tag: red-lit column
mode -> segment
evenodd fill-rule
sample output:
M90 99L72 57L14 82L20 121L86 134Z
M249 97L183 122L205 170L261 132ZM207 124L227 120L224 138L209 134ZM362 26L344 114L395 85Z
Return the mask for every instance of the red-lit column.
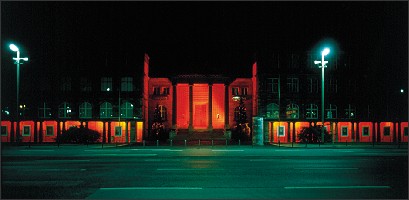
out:
M208 114L209 112L208 117L208 130L211 131L213 130L212 121L212 84L207 85L209 86L209 91L208 95L209 93L208 100L208 111L209 109Z
M351 133L352 131L351 136L352 141L356 141L355 134L355 128L353 120L351 123L352 124Z
M106 122L103 122L103 126L102 137L102 142L105 143L106 143Z
M172 129L176 129L177 127L177 86L175 83L173 86L173 91L172 108Z
M230 129L229 124L229 95L228 84L225 84L225 129Z
M37 123L39 122L35 121L34 122L34 142L37 143L38 136ZM32 142L31 140L30 142Z
M189 127L189 132L192 132L193 130L193 84L189 83L189 125L188 129Z
M43 141L43 121L40 121L39 130L39 143L42 143Z
M359 123L360 122L356 123L356 142L359 142L360 140L360 133L359 128L360 130L359 125Z

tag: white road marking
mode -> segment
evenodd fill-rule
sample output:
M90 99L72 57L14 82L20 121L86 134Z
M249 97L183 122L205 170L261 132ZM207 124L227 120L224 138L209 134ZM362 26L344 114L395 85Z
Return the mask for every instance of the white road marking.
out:
M34 160L37 162L54 162L52 163L57 162L88 162L91 160Z
M360 168L334 168L336 167L332 168L319 168L315 167L311 168L305 167L303 168L295 168L293 169L310 170L308 169L315 170L356 170Z
M159 168L156 170L161 171L187 171L202 170L213 170L211 171L218 170L225 170L223 169L219 169L203 168Z
M41 150L37 149L34 149L30 150L19 150L22 151L31 151L29 152L38 151L56 151L54 150Z
M390 189L390 186L303 186L297 187L297 186L295 187L284 187L284 189Z
M200 190L203 188L199 187L122 187L118 188L99 188L102 190Z
M182 151L184 150L180 150L166 149L131 149L129 150L142 151L140 150L144 151L142 150L151 151Z
M93 156L139 156L143 157L150 156L155 156L158 154L129 154L123 153L125 154L93 154Z
M288 150L284 149L282 150L276 150L274 151L279 151L283 152L288 151L306 151L304 150L296 150L298 149Z
M245 151L243 150L213 150L211 151L220 152L226 152L233 151L231 152L238 151Z

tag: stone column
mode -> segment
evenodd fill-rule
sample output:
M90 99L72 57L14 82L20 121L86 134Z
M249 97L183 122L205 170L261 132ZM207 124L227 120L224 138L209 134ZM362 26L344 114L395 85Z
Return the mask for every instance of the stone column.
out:
M189 132L192 132L193 130L193 84L189 83Z
M40 125L39 130L39 142L42 143L43 141L43 121L40 121L40 123L39 127Z
M358 121L356 124L356 142L360 142L360 133L359 128L360 130L359 123Z
M207 85L209 86L209 90L208 103L208 130L211 131L213 130L212 121L212 84Z
M106 143L106 122L103 122L103 127L102 138L102 142L105 143Z
M352 124L351 133L351 139L352 141L356 141L355 134L355 125L353 121L350 123Z
M172 108L172 129L176 129L177 127L177 86L175 83L173 86L173 91Z
M34 141L29 141L32 142L37 143L38 141L38 130L37 123L39 122L34 121Z
M229 92L228 88L229 88L228 84L225 84L225 129L230 129L229 122Z
M111 143L111 122L110 121L106 123L108 123L108 128L107 132L108 136L108 143Z

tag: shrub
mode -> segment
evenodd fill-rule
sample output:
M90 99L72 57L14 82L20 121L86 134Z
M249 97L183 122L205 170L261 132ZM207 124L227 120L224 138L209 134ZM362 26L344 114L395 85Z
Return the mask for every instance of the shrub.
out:
M314 127L309 127L302 129L298 135L298 139L300 142L307 143L305 142L312 143L316 143L321 142L321 126L318 126ZM332 142L332 137L329 133L328 131L324 130L324 142Z
M83 126L78 127L71 127L67 130L62 132L60 136L59 141L62 143L68 143L83 144L94 143L100 138L100 134L96 131L88 129Z

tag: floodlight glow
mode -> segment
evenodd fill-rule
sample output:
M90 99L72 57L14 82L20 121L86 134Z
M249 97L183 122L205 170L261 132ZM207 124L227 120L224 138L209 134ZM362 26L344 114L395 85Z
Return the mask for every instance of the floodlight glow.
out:
M9 45L9 46L11 50L15 52L19 51L18 47L16 45L12 44Z
M28 61L28 58L21 58L22 60L27 61Z
M405 90L401 89L400 92L403 93L404 91Z
M329 54L330 50L329 48L325 48L322 52L322 56L323 55L325 56Z

